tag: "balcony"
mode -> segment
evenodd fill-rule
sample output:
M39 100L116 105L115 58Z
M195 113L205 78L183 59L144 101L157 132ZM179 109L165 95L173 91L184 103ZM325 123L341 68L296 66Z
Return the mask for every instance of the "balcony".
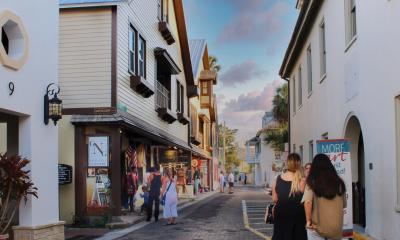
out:
M130 85L131 89L132 89L140 94L145 98L147 98L153 95L154 93L154 87L146 80L142 77L140 76L132 75L130 78Z
M168 23L164 21L160 21L162 22L159 22L159 30L164 39L167 43L169 45L175 43L175 39L172 32L170 27Z
M210 114L210 120L212 121L216 121L217 113L216 102L216 98L214 93L212 100L211 99Z
M174 115L170 109L170 103L169 90L164 87L160 82L156 81L156 110L158 114L159 117L163 120L171 124L177 120L176 116Z
M214 95L210 93L211 94L206 95L202 95L200 96L200 100L201 108L205 109L206 108L210 109L210 111L213 106L214 99Z

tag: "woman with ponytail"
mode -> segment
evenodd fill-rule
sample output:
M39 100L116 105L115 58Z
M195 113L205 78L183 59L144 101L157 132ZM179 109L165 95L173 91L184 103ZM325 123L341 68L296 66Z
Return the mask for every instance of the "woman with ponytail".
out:
M286 162L286 172L278 176L272 187L272 193L273 201L276 203L274 211L274 231L272 240L307 240L307 233L305 228L306 222L304 207L301 202L305 186L305 182L301 170L301 160L299 154L293 153L288 155Z

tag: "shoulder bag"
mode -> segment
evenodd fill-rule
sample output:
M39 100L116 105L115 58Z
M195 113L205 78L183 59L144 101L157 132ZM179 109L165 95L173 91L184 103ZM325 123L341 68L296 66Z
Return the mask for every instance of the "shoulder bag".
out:
M169 190L170 187L172 183L171 179L168 187L163 195L161 200L160 203L163 207L165 204L166 199L166 195Z

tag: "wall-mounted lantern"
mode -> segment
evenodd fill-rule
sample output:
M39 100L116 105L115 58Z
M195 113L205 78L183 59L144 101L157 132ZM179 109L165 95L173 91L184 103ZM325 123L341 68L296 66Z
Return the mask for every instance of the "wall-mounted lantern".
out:
M44 97L44 122L47 126L48 123L50 118L54 123L56 126L58 119L59 121L62 117L62 101L56 96L60 93L60 89L58 85L54 83L47 85L46 95Z

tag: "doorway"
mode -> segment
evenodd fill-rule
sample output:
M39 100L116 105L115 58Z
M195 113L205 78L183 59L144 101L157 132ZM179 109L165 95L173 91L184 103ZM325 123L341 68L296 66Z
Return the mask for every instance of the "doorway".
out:
M352 203L353 207L352 211L353 213L353 222L356 228L361 228L361 230L364 230L366 225L366 212L365 183L365 159L364 144L363 135L360 124L359 120L356 116L352 116L347 123L345 134L345 138L350 140L351 157L352 181L352 193L353 199Z

